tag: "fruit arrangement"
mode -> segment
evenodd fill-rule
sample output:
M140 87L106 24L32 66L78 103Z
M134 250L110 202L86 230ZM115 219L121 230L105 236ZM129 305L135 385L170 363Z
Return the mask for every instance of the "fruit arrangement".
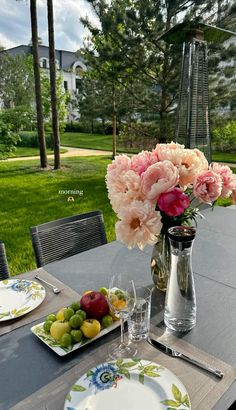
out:
M48 315L43 325L43 329L44 333L50 336L55 340L55 344L63 348L67 348L79 342L86 342L86 340L91 339L98 335L102 329L109 327L117 318L111 314L107 300L107 288L100 288L99 291L86 291L82 296L80 300L75 302L68 306L60 309L59 311Z

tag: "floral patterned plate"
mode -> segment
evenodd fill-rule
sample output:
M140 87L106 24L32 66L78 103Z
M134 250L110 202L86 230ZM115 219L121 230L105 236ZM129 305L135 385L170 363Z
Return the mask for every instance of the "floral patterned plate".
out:
M133 358L134 359L119 359L106 363L101 364L91 369L78 380L72 387L65 400L64 410L128 410L132 409L139 410L172 410L176 409L181 410L191 409L190 400L186 389L180 380L169 370L155 363L146 360Z
M33 310L41 304L45 298L46 292L43 286L34 281L22 279L6 279L1 281L0 282L0 321L4 321L17 318L28 313Z
M85 338L83 339L78 343L71 345L68 347L61 347L58 341L57 341L49 334L44 332L43 326L44 322L34 325L31 329L32 333L34 334L57 354L61 356L67 355L69 353L76 350L86 344L90 343L99 338L107 334L116 328L120 326L120 322L118 321L114 321L109 327L105 328L103 328L97 336L91 339L87 339Z

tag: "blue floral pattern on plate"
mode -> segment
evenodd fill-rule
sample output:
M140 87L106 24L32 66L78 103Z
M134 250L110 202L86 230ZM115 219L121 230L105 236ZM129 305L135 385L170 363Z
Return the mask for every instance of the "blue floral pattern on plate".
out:
M23 291L24 292L26 288L30 286L31 285L31 281L27 280L20 280L18 281L17 281L10 285L11 288L15 291L19 292Z
M90 386L94 385L95 388L99 390L103 390L108 389L112 387L116 387L117 385L118 380L121 380L123 376L120 375L117 368L113 365L108 363L104 364L102 364L96 367L94 371L87 375L89 379L90 380L91 380Z
M46 292L43 286L36 282L30 280L24 279L6 279L1 281L0 282L0 322L12 319L15 319L33 310L41 304L45 298Z
M115 361L100 364L91 369L74 384L67 396L64 408L64 410L100 410L121 409L125 410L130 409L132 405L135 410L144 410L146 407L150 410L172 410L176 409L181 410L190 410L191 406L189 397L184 385L174 374L164 367L153 362L146 360L135 358L130 359L118 359Z

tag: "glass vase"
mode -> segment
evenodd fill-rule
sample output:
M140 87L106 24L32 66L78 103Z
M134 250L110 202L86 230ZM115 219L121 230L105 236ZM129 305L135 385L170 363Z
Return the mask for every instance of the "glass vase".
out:
M168 279L170 271L171 259L170 250L170 246L167 232L163 232L158 236L158 240L153 249L151 260L151 273L153 281L155 285L158 289L162 291L166 291Z
M171 266L166 295L165 299L164 320L166 326L172 330L179 332L185 332L193 328L196 323L196 300L194 280L192 268L192 248L196 232L195 228L187 226L177 226L168 229L168 234L170 242L171 254Z

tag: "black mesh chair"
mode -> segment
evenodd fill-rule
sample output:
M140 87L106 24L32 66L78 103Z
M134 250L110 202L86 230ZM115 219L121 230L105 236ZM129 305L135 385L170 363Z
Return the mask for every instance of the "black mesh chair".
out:
M0 280L8 279L10 276L6 254L4 243L3 244L0 240Z
M60 219L33 227L30 228L31 238L36 258L37 266L40 267L51 262L56 261L107 243L107 240L104 225L103 216L101 211L93 211L90 212Z

